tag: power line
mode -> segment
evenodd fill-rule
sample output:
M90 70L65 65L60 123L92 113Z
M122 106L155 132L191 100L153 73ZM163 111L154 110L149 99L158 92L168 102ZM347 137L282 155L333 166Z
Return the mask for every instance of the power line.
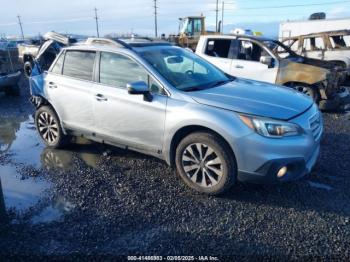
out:
M96 23L97 38L98 36L99 38L99 26L98 21L97 8L96 7L94 8L95 14L95 18L94 16Z
M157 7L158 9L157 4L157 0L154 0L154 11L155 27L155 35L156 39L158 36L158 32L157 19Z
M21 32L22 40L24 40L24 35L23 30L22 23L20 15L17 16L18 20L18 24L19 22Z

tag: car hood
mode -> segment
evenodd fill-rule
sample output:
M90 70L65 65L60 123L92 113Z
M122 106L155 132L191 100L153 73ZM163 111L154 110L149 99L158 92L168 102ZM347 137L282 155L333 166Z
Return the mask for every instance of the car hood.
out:
M334 62L330 61L321 60L319 59L309 58L301 56L291 56L293 57L284 58L286 59L293 62L309 65L319 67L330 70L334 70L337 66Z
M190 92L189 95L198 103L225 109L241 113L254 115L278 119L287 120L296 116L307 110L313 103L311 99L305 95L285 87L270 84L261 82L242 79L237 78L236 80L218 87L199 91Z

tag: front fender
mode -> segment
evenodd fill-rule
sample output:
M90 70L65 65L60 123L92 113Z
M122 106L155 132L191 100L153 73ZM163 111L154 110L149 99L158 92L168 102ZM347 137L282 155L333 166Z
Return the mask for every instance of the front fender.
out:
M171 165L172 151L177 148L172 148L172 142L178 131L184 128L189 127L203 128L214 132L221 136L228 144L231 148L238 162L241 160L238 152L236 152L237 147L235 143L238 138L251 134L253 131L243 124L236 113L234 112L200 104L169 99L167 107L167 113L165 127L165 132L163 148L163 156L167 163Z
M322 68L310 65L292 62L285 60L280 61L280 66L278 71L276 83L283 85L289 82L297 82L306 84L311 85L318 83L327 79L327 75L329 72L329 70Z

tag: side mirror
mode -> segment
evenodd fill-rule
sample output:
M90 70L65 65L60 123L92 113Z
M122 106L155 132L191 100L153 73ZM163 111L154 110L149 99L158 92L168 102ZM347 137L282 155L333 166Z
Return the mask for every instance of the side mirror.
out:
M127 86L128 93L132 95L144 95L144 100L149 102L152 101L152 96L149 90L148 84L143 81L138 81L136 82L128 83Z
M268 66L268 68L272 68L274 65L273 66L274 62L274 59L270 56L262 56L260 57L260 61L263 65L264 64Z

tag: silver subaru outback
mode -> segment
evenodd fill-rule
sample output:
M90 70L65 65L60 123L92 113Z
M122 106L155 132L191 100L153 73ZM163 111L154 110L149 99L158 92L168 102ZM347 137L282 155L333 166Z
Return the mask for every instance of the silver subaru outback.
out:
M90 39L84 44L63 48L47 72L34 67L30 81L31 85L32 100L37 109L35 119L38 132L47 146L59 148L67 144L73 136L82 136L95 141L141 152L163 159L171 166L176 166L177 172L186 184L197 191L214 195L219 194L228 189L237 181L260 183L277 183L295 180L310 172L318 157L323 126L322 117L317 107L309 97L288 88L229 76L219 69L191 52L165 43L134 39L124 40Z

